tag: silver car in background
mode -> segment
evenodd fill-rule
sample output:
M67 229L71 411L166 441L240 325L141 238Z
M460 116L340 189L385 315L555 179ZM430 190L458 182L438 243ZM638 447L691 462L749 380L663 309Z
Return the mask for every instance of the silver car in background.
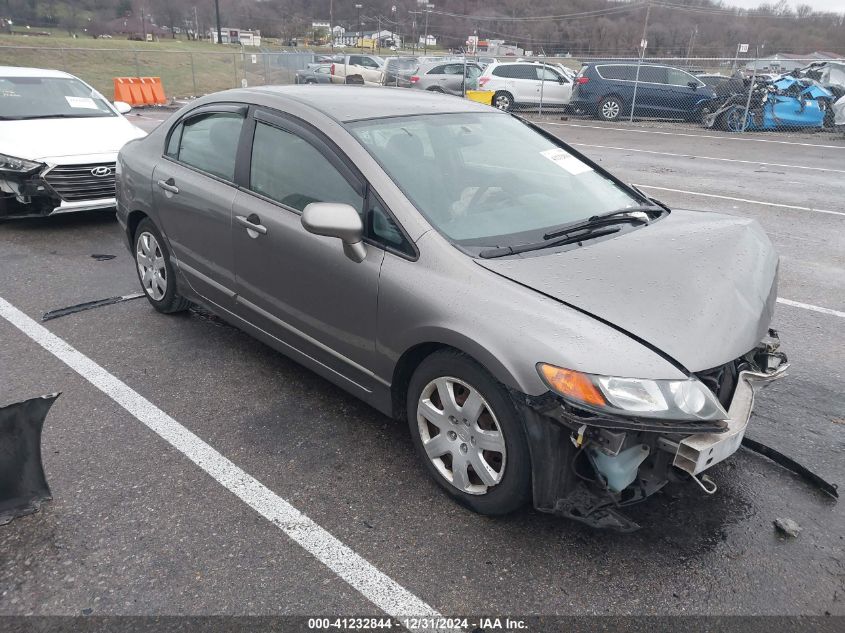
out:
M749 421L756 388L783 375L787 365L769 325L776 300L778 257L756 221L736 216L672 210L638 192L541 128L488 106L426 93L409 100L404 90L299 86L234 90L203 97L180 111L144 139L131 142L119 153L117 186L118 216L135 261L141 285L154 309L168 314L198 303L390 416L406 422L423 463L436 482L459 502L482 514L505 514L531 501L537 509L623 532L637 527L619 508L648 497L671 481L695 482L712 494L716 484L703 473L737 450Z
M477 78L482 74L482 67L472 62L453 61L445 62L422 63L409 77L410 88L425 90L459 96L463 96L466 82L466 89L473 89L476 85Z

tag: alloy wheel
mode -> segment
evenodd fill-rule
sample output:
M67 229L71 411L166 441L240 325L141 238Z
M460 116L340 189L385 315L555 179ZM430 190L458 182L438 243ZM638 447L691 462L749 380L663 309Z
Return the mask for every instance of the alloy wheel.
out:
M613 100L607 100L602 104L601 109L602 115L605 119L610 120L616 119L619 115L621 110L620 105L617 101Z
M506 466L506 445L500 425L491 407L477 389L455 377L439 377L428 383L420 395L417 410L417 423L424 450L439 474L456 488L468 494L483 495L491 488L501 482Z
M136 245L136 260L143 289L154 301L161 301L167 292L167 274L164 257L161 248L154 235L145 231L139 235Z
M510 109L511 105L511 100L506 94L500 94L495 97L494 106L499 109L506 111Z

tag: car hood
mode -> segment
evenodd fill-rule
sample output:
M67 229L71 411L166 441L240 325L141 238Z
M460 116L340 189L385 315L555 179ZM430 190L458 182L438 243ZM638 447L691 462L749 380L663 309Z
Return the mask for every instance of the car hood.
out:
M122 116L107 117L64 119L39 119L15 121L0 121L0 152L25 159L46 162L72 156L104 154L112 154L118 152L124 144L130 140L145 136L144 132L132 124Z
M489 270L566 303L614 325L668 355L692 372L718 367L753 349L766 333L772 317L776 297L778 258L769 240L759 225L750 219L707 213L674 210L670 215L650 225L604 241L586 243L582 248L556 253L536 251L515 258L476 261Z

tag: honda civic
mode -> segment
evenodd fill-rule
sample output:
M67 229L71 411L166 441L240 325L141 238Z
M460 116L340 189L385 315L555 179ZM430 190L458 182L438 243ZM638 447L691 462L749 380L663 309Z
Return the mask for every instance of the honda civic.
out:
M489 106L424 92L409 100L405 91L393 88L294 86L238 89L204 97L187 106L145 138L128 143L118 155L117 211L144 292L155 310L168 314L199 304L390 416L406 422L425 469L448 494L477 513L506 514L530 502L538 509L622 532L637 527L619 508L647 498L671 482L686 482L713 494L717 484L707 471L739 449L759 387L783 375L788 365L770 324L776 299L778 258L760 226L749 218L672 209L644 195L540 127Z

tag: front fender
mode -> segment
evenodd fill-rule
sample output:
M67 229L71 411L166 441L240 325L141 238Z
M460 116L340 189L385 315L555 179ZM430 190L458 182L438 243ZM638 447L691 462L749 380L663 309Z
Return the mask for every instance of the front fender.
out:
M503 384L522 393L537 396L549 391L536 370L536 363L543 362L595 374L631 376L642 378L682 378L686 375L668 360L621 331L562 303L483 268L435 234L429 232L418 243L420 259L412 261L387 253L380 273L375 373L389 383L397 363L406 351L421 344L438 343L454 347L473 357Z

